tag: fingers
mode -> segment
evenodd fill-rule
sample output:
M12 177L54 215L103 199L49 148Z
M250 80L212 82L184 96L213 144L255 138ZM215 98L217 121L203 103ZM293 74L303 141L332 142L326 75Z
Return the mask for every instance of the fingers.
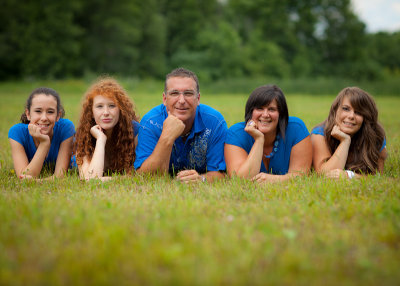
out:
M337 179L341 178L345 178L347 177L347 173L344 171L340 169L334 169L332 170L331 170L327 172L326 172L325 176L328 178Z
M34 124L30 123L28 126L28 130L30 135L34 138L38 139L40 141L38 142L43 142L51 140L49 139L51 138L47 135L41 133L41 128L38 126Z
M169 115L165 121L164 119L163 128L163 133L167 134L173 138L175 139L181 135L185 128L185 125L180 119L169 113Z
M35 178L34 177L30 175L22 174L18 177L22 180L27 179L27 180L31 180Z
M104 133L102 128L98 125L94 125L90 130L90 132L93 137L97 139L101 136L104 135L105 137L105 133Z
M264 180L264 173L260 173L256 175L251 179L253 182L255 182L253 181L259 182Z
M249 120L247 124L247 126L253 126L254 125L255 127L255 122L253 120Z
M257 138L261 138L265 136L264 135L260 130L259 132L257 124L252 120L249 120L244 129L247 133L251 135L256 141Z
M197 171L193 170L183 170L185 171L181 171L177 174L176 179L184 183L189 183L196 182L201 180L201 176L199 175Z
M32 136L36 135L40 133L40 128L37 126L31 123L28 125L28 129L31 136Z
M340 141L347 139L351 138L350 137L347 133L343 132L338 125L334 125L332 129L331 134L332 136Z

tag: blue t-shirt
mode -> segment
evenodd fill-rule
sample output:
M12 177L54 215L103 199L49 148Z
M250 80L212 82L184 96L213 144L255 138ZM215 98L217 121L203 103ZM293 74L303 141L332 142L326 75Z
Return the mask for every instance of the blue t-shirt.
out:
M288 173L292 147L307 137L309 133L303 121L299 118L290 116L289 118L287 127L285 133L285 139L279 137L277 149L278 149L270 160L269 165L267 170L262 160L261 163L260 172L268 173L278 175L283 175ZM235 124L229 128L225 143L237 146L243 149L249 154L255 141L252 136L245 131L245 122L241 122Z
M69 138L75 134L75 128L72 122L68 119L60 118L55 124L53 130L53 136L51 142L50 149L46 158L43 165L49 165L54 166L56 163L60 146L63 141ZM11 127L8 134L8 138L15 140L23 146L29 162L30 162L36 153L37 149L34 143L33 138L29 133L28 124L18 123Z
M139 131L139 126L140 126L139 122L135 121L134 119L132 122L132 123L134 135L135 138ZM74 154L71 159L71 165L72 167L77 168L76 155Z
M189 135L185 142L180 136L175 140L170 157L169 172L171 173L186 169L194 169L199 173L204 173L208 171L222 171L226 170L224 158L224 145L227 129L227 125L222 115L216 110L204 104L200 104L197 108L194 122ZM152 154L161 135L164 121L168 116L165 106L162 104L150 110L141 120L138 138L138 145L136 149L136 159L134 163L135 169L138 169L147 158Z
M321 125L319 126L314 127L311 133L312 134L320 135L325 136L324 131L324 126ZM386 139L385 137L382 145L382 146L380 150L381 152L386 146Z

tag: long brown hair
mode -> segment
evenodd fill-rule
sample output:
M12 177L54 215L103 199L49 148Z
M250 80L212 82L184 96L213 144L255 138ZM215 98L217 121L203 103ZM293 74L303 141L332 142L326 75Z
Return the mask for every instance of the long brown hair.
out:
M380 152L385 136L384 129L378 121L378 111L374 100L367 92L357 87L348 87L341 90L331 106L328 118L322 124L324 127L324 134L330 150L333 155L340 142L330 134L336 122L336 113L344 98L347 97L355 111L356 112L363 116L363 122L361 128L352 137L348 157L346 163L345 168L358 173L371 174L375 174L378 168L378 163L380 156Z
M96 125L93 114L93 98L99 95L112 99L120 109L120 114L118 122L114 127L111 137L107 139L108 154L114 154L109 157L110 161L110 166L109 170L113 172L131 172L133 168L133 164L135 157L134 135L132 121L138 121L134 108L134 104L128 96L126 92L122 87L114 78L106 77L100 78L89 88L84 97L82 105L82 110L79 123L76 134L75 151L78 166L83 163L83 159L86 155L91 161L95 149L96 139L90 134L90 128Z

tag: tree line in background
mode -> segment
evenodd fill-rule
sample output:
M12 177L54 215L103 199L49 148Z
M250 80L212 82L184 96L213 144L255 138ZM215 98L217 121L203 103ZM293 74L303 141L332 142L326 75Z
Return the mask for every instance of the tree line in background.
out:
M276 78L326 76L373 80L400 73L400 32L367 34L365 25L353 12L349 0L145 0L57 0L37 0L31 1L3 0L0 12L0 80L15 78L54 78L79 77L92 73L107 73L127 76L161 78L172 68L183 66L194 70L203 80L236 77L271 76Z

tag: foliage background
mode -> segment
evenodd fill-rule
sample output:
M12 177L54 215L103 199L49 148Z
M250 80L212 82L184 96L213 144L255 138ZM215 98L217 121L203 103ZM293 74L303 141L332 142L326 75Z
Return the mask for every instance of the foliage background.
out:
M263 77L267 76L279 78L319 77L332 77L373 80L381 80L399 75L400 65L400 32L390 33L383 32L368 34L365 25L352 11L349 0L184 0L122 0L118 1L104 0L35 0L31 1L3 0L0 15L0 80L21 78L25 79L78 77L103 73L141 78L161 78L170 70L178 66L184 66L197 72L203 81L237 77Z

